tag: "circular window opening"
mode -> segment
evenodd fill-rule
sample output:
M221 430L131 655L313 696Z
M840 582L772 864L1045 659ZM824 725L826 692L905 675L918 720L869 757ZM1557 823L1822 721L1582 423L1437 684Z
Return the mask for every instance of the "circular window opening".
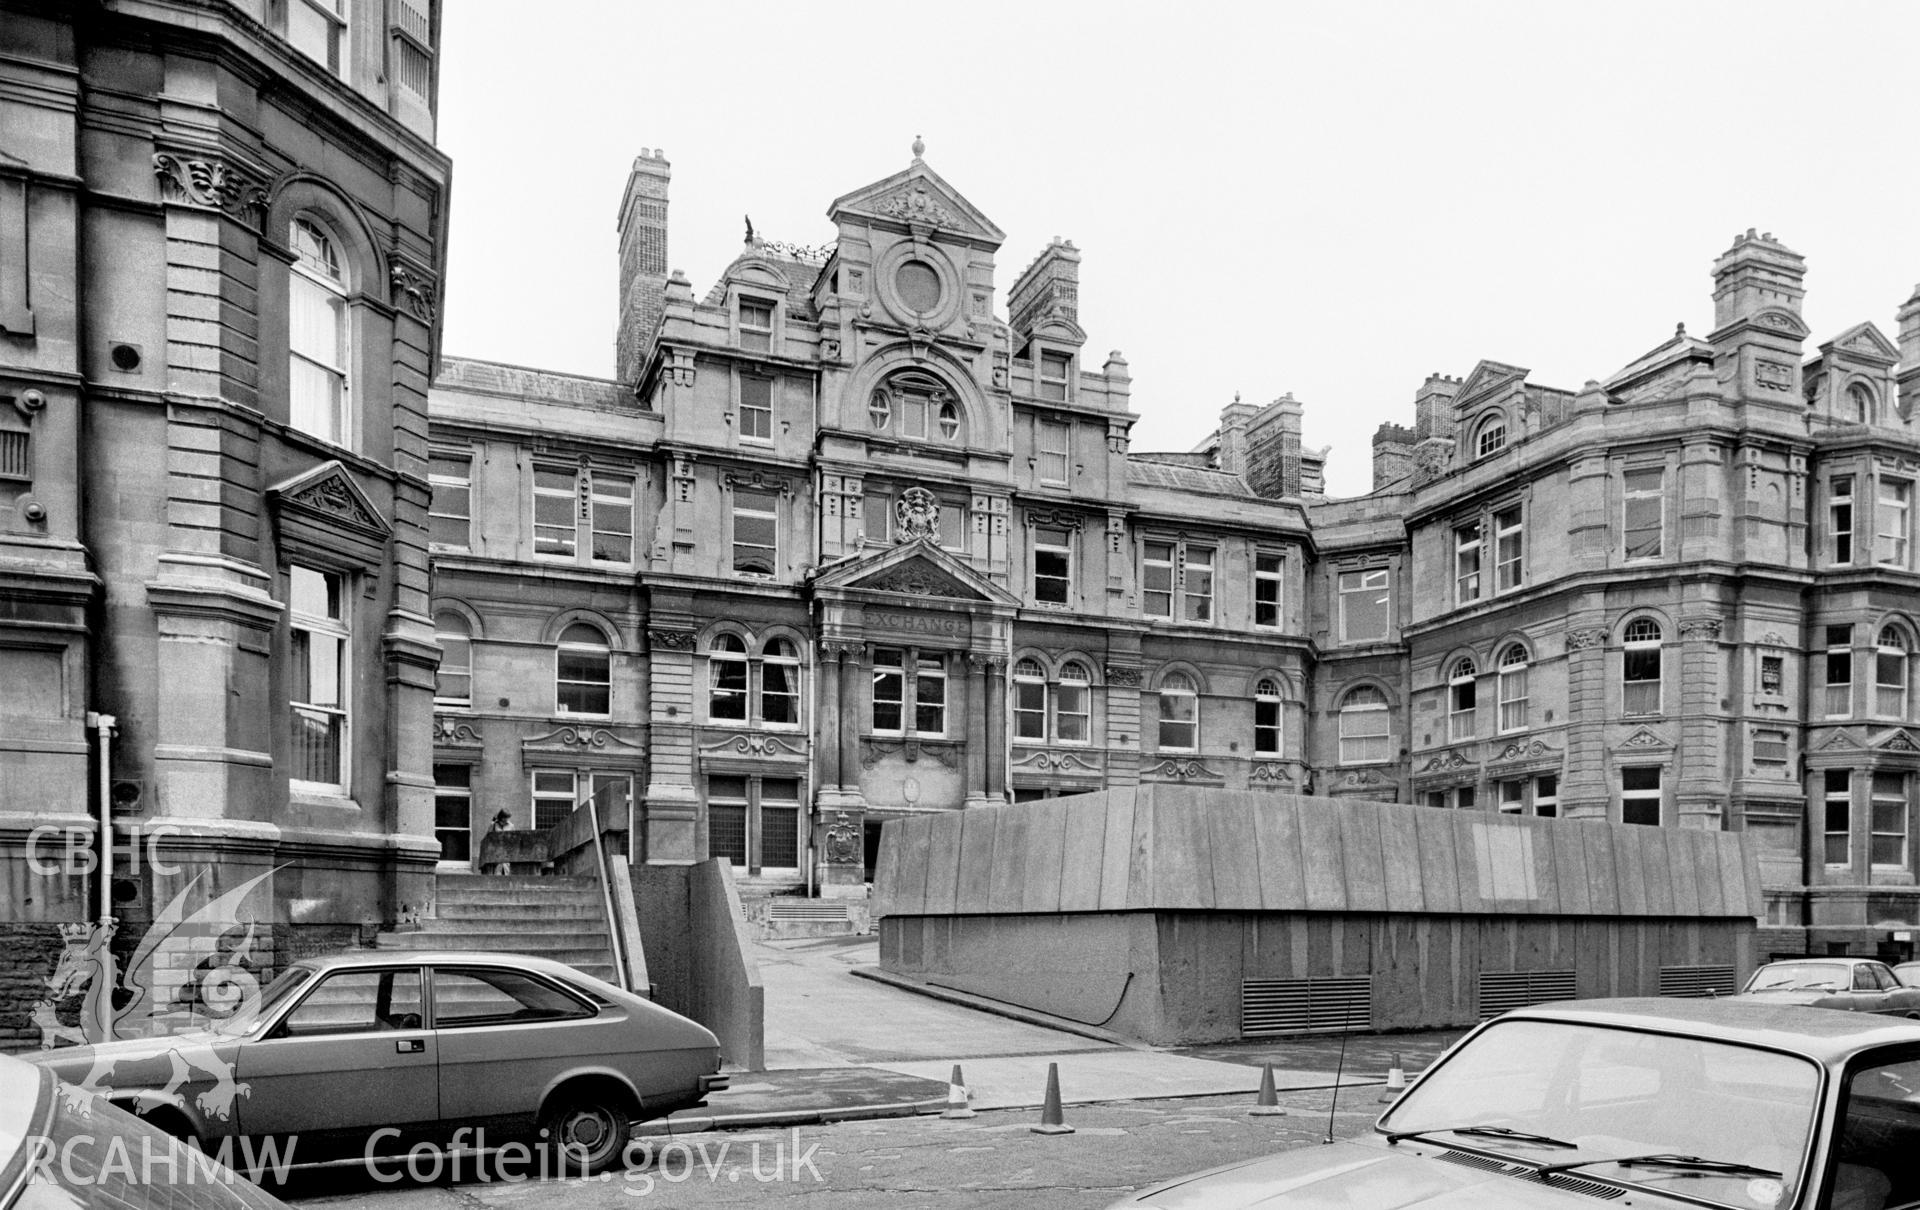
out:
M941 287L939 277L933 268L923 261L909 260L902 264L896 274L896 286L903 302L912 310L923 313L934 311L940 303Z

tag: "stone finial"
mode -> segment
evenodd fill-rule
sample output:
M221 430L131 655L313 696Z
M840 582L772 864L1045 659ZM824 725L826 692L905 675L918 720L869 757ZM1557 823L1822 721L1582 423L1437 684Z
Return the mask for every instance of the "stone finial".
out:
M923 157L925 149L925 144L920 135L916 134L915 138L911 146L912 155L915 160L919 160Z

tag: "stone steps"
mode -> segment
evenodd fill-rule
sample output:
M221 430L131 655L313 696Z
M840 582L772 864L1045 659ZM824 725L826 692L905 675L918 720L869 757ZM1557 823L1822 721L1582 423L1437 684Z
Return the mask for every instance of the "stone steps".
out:
M597 878L451 874L437 876L435 915L422 920L419 930L381 934L379 948L400 953L436 951L509 953L541 957L561 962L599 978L614 981L614 956L606 924L604 897Z

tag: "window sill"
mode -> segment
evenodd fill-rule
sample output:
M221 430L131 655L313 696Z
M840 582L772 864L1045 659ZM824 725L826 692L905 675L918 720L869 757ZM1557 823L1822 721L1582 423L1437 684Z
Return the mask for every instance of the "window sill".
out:
M289 794L291 805L305 807L320 807L358 812L361 808L357 801L347 794L344 787L332 786L316 783L303 783L291 782Z

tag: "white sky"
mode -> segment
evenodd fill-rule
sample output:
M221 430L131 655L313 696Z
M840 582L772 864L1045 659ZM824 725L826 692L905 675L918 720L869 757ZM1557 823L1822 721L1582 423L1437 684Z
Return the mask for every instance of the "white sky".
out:
M1869 318L1895 338L1894 312L1920 279L1920 179L1911 58L1920 41L1920 3L1875 2L1296 3L769 3L445 0L440 142L455 162L445 351L556 370L611 376L616 300L615 209L639 148L664 148L671 163L669 258L702 295L739 249L745 213L766 238L826 244L830 200L905 167L917 133L929 164L1004 229L995 302L1054 234L1083 249L1080 305L1090 367L1118 348L1132 364L1136 450L1191 448L1237 393L1261 404L1289 391L1305 402L1305 442L1331 446L1331 494L1368 490L1371 435L1381 422L1411 423L1413 393L1429 373L1466 374L1481 357L1531 367L1533 382L1576 390L1667 338L1679 320L1700 336L1712 329L1709 265L1749 225L1773 233L1809 260L1809 347Z

